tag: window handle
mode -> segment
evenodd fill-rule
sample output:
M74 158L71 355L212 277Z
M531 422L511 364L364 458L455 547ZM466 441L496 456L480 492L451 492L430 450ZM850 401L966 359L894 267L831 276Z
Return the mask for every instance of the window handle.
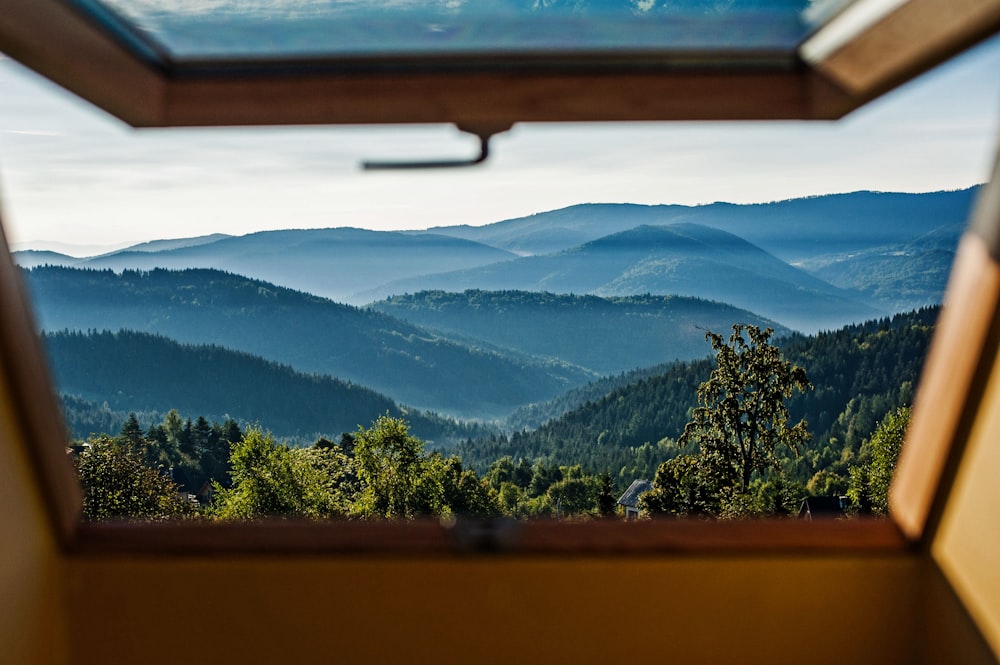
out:
M429 160L423 161L362 161L362 169L367 170L400 170L423 169L458 168L477 165L486 161L490 155L489 142L494 134L506 131L509 127L498 129L492 128L487 130L481 129L469 129L459 126L460 131L476 135L480 141L480 149L478 155L470 159Z

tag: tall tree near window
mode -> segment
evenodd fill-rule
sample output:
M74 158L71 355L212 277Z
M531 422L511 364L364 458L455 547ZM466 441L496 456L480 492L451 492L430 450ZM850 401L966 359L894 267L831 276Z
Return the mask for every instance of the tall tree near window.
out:
M790 426L785 400L798 391L803 392L813 387L804 370L783 359L779 348L769 343L774 331L769 328L762 330L756 326L736 324L728 340L718 333L706 333L716 355L716 365L707 381L700 385L697 393L699 403L678 442L683 446L697 444L700 449L698 470L713 480L720 490L732 489L740 494L747 493L755 473L764 475L778 467L779 461L775 451L781 445L796 451L810 437L804 420Z
M861 447L869 449L871 458L868 463L858 465L850 469L850 484L848 494L857 509L863 512L871 512L878 515L888 514L888 492L909 422L911 412L909 407L900 407L883 418L869 439Z
M424 476L427 464L423 456L423 442L410 434L408 426L404 420L387 415L378 418L371 428L358 430L354 437L354 461L361 487L355 502L355 510L362 517L400 518L433 513L440 507L427 500L441 494L440 488L427 487L435 480Z

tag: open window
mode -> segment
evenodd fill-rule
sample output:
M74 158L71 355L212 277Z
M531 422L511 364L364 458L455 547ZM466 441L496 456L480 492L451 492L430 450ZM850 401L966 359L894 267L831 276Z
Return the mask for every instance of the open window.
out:
M403 29L415 16L373 18L361 3L356 14L307 17L271 41L253 40L261 26L253 15L220 41L215 25L196 12L171 11L135 3L14 3L2 26L0 48L135 126L428 122L448 122L486 138L523 121L802 119L836 118L995 30L1000 12L994 3L981 3L965 11L947 12L933 3L896 6L860 2L805 14L800 3L783 3L715 16L692 10L682 15L608 11L576 12L554 8L529 20L497 3L496 13L414 9L426 31L414 35ZM15 397L27 438L40 443L35 453L48 485L52 512L67 546L87 550L217 550L316 551L389 550L450 551L455 547L528 551L671 551L872 548L889 552L920 538L950 452L947 444L960 431L967 395L982 381L980 355L992 325L992 310L981 306L983 294L993 299L988 246L975 238L988 237L995 212L986 198L972 236L962 247L950 297L961 326L946 321L928 377L930 398L950 415L919 427L940 460L908 474L895 494L902 535L893 522L839 522L804 526L787 523L688 523L624 525L610 523L443 526L439 523L371 524L152 525L127 527L79 523L80 501L63 459L62 433L34 333L13 266L4 265L5 311L25 314L4 319L5 370L22 389ZM540 48L537 35L545 26L569 22L591 41ZM329 50L329 28L342 27L360 40L346 51ZM621 35L637 31L647 40L624 48ZM399 36L370 52L371 34ZM65 41L38 40L56 25ZM737 44L732 41L734 23L748 28ZM514 34L514 43L495 44L488 39Z

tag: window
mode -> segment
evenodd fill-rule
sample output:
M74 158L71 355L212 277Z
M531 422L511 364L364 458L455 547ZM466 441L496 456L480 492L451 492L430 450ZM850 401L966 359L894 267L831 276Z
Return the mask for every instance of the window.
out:
M634 141L636 136L641 136L640 141L648 146L648 136L655 132L656 128L646 127L634 129L616 128L612 130L615 134L610 140L617 142L622 140L622 136L632 134ZM275 135L279 141L286 141L293 140L310 144L306 147L312 148L315 147L315 142L311 140L310 135L304 129L303 131L287 132L283 135ZM515 141L531 139L534 129L529 127L522 129L518 128L512 134L508 144L507 144L512 151L515 147ZM471 181L474 185L474 179L473 175L461 174L457 174L449 178L449 187L454 187L453 182ZM704 131L703 128L694 128L684 127L685 131L693 135L697 135L700 132ZM166 135L164 138L173 143L173 149L177 147L177 135ZM384 191L386 180L394 176L386 176L379 181L377 185L379 189ZM555 133L564 132L572 141L572 134L570 129L557 128ZM554 152L560 152L564 155L569 151L564 147L559 151L545 151L550 154ZM428 183L428 179L418 175L420 184ZM426 149L421 145L418 151L423 155ZM503 138L497 138L497 146L502 145ZM248 167L251 174L253 170L253 164L243 166ZM433 191L428 187L422 187L424 192ZM599 134L601 130L594 129L591 133ZM293 197L291 196L287 198L298 200L299 197ZM524 212L538 212L538 210L529 210ZM439 200L443 200L447 197L439 196ZM264 168L269 169L271 165L264 165ZM396 191L396 188L390 186L389 189ZM476 208L483 209L481 203ZM636 154L634 150L629 152L633 155ZM436 144L439 140L435 137L434 141ZM398 143L394 143L393 148L395 149ZM537 134L533 140L538 141ZM465 191L476 191L473 189L468 189ZM148 175L150 172L146 172L142 175ZM367 141L364 149L367 150ZM293 139L287 139L290 135ZM153 206L158 209L161 206ZM199 138L206 135L202 134ZM556 135L556 139L560 138Z

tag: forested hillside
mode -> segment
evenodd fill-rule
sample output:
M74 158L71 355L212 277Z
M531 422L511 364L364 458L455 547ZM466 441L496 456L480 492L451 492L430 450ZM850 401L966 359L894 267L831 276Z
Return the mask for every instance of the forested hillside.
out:
M787 472L803 483L822 468L841 474L860 453L861 440L872 432L879 420L894 408L911 402L939 308L930 308L877 320L810 337L796 335L781 342L787 359L803 367L816 388L788 402L793 422L805 417L813 437L802 457L786 461ZM509 438L497 436L484 440L463 442L457 451L468 465L481 470L502 456L532 460L542 456L554 464L581 464L590 472L609 470L622 485L637 477L651 478L659 463L681 452L674 443L690 417L690 410L697 405L697 386L707 379L712 364L706 360L668 365L660 375L645 378L588 402L533 431L514 432Z
M856 299L856 295L838 288L784 262L739 237L709 227L692 224L677 224L669 226L642 226L608 236L554 254L526 257L503 263L391 282L369 292L373 298L414 291L475 289L541 291L612 296L642 294L681 295L722 302L751 311L797 330L813 332L876 316L878 311Z
M668 361L706 357L705 330L726 329L737 321L776 328L782 334L788 330L753 313L719 303L686 297L646 295L610 298L518 291L494 292L471 290L463 293L433 291L393 297L370 305L373 309L433 330L455 335L462 339L474 339L536 355L563 360L601 374L607 374L656 365Z
M66 419L75 436L82 437L94 432L116 433L129 412L145 413L141 421L157 420L171 409L220 421L232 418L241 423L259 423L281 437L310 442L319 436L336 437L387 414L406 417L416 433L433 445L445 448L457 440L485 429L403 407L375 391L323 375L299 373L288 367L258 357L213 346L183 345L163 337L130 331L81 333L64 331L42 335L59 391L64 394Z
M366 386L413 407L486 418L505 415L520 405L549 398L595 377L592 373L562 363L533 361L455 343L414 325L374 311L359 309L257 280L213 270L164 270L111 272L45 266L23 272L42 330L131 330L160 334L184 343L213 344L259 356L288 365L301 372L326 374Z
M948 276L955 257L955 253L964 224L943 227L904 243L898 243L849 254L822 257L802 265L820 277L841 288L855 289L888 310L898 312L941 303Z

